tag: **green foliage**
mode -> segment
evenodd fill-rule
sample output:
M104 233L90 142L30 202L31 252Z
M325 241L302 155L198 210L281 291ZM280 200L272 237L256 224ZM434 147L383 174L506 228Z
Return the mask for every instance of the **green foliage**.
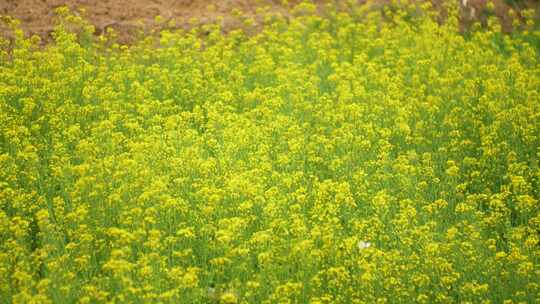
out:
M512 35L502 35L497 24L460 35L456 7L449 9L448 23L439 24L429 6L402 5L396 8L353 6L349 12L329 11L327 16L315 15L313 5L305 3L295 9L291 18L269 16L261 31L250 35L239 29L224 35L217 24L185 32L165 31L125 47L106 37L92 38L93 27L62 9L54 43L42 48L17 30L14 40L0 45L0 302L9 303L219 303L505 303L538 301L540 289L539 205L540 193L540 67L534 43L539 31L528 24Z

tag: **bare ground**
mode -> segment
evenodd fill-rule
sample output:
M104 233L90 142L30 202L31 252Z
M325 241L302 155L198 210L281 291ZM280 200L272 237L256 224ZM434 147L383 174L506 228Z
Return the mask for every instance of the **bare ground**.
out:
M79 12L96 27L96 34L100 34L109 27L113 28L117 32L120 42L129 42L133 37L135 32L139 29L145 30L156 27L155 17L159 15L166 21L174 21L178 28L189 28L191 18L197 18L199 24L215 22L221 17L224 30L234 27L237 19L234 15L235 9L242 11L247 15L255 16L257 8L267 7L274 12L286 13L288 9L301 0L289 0L285 6L282 0L63 0L0 0L0 15L15 17L21 21L21 26L27 35L37 34L45 41L50 40L55 18L55 8L67 5L71 10ZM465 23L469 19L480 17L487 0L432 0L437 6L446 1L460 1ZM495 6L495 14L508 22L508 12L511 7L503 0L494 0ZM324 3L343 3L344 0L316 0L315 2L320 5ZM529 6L539 7L539 0L527 0ZM7 35L6 30L0 29L0 36ZM375 0L381 4L390 0ZM365 0L358 0L358 2L365 2Z
M174 21L179 28L186 28L193 24L189 21L196 17L199 24L214 22L221 16L224 28L232 27L235 21L234 10L239 10L248 15L256 15L256 8L268 6L271 10L283 12L287 10L279 0L121 0L69 0L65 1L55 0L0 0L0 16L10 16L20 20L22 28L27 35L37 34L45 40L49 40L54 27L55 15L55 8L62 6L68 6L71 10L79 13L94 25L96 29L96 34L100 34L108 27L114 28L118 34L120 41L128 42L137 29L147 29L156 27L155 17L159 15L166 21ZM299 1L289 1L291 5ZM0 35L7 33L0 31Z

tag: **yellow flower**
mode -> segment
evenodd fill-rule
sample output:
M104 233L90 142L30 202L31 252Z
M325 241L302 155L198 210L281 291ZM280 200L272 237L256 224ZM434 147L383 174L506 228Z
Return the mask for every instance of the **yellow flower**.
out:
M238 299L236 295L232 292L229 291L222 294L220 298L220 301L225 304L234 304L238 303Z

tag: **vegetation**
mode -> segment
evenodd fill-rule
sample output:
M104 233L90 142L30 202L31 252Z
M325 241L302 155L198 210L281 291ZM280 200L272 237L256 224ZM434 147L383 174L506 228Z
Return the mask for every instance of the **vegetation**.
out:
M540 137L540 67L535 43L540 35L531 20L512 34L502 34L498 23L491 18L487 27L475 26L465 35L458 30L458 7L449 6L447 21L440 25L429 5L401 5L396 9L355 6L346 12L329 11L323 16L315 14L315 7L307 2L295 7L291 18L268 15L259 31L252 28L252 19L245 19L246 29L223 34L217 24L184 32L164 31L130 46L120 46L107 37L93 38L91 26L62 8L54 42L41 49L37 38L25 39L13 20L14 41L3 41L0 56L0 303L438 303L532 303L540 300Z

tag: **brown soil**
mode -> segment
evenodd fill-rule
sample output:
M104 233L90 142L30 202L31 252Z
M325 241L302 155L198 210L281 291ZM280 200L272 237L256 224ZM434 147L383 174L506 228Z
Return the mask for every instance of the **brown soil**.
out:
M68 6L72 11L76 11L93 24L96 29L96 34L100 34L109 27L113 28L118 34L120 41L128 42L137 29L148 29L156 27L155 16L162 16L164 21L174 21L179 28L186 28L190 26L192 18L197 18L199 24L218 21L218 17L223 17L222 25L225 29L235 25L234 9L238 9L248 15L255 15L257 7L268 7L274 11L286 11L280 0L121 0L9 0L0 0L0 16L5 15L20 19L22 28L27 35L37 34L46 40L50 40L50 35L54 27L55 15L55 8L62 6ZM299 1L289 1L291 5ZM0 35L5 34L0 31Z
M129 42L133 37L135 32L139 29L147 30L152 28L156 28L155 17L159 15L166 21L174 21L177 27L188 28L193 17L197 18L201 24L218 21L218 17L222 17L222 25L225 30L237 26L237 19L234 15L234 9L238 9L248 15L255 16L257 8L267 7L274 12L287 12L287 8L282 4L282 0L63 0L0 0L0 16L5 15L11 16L20 20L23 29L27 35L37 34L46 41L50 40L55 18L55 8L66 5L73 11L78 11L96 27L96 34L100 34L110 27L117 31L120 42ZM486 0L468 0L466 6L462 6L465 21L481 11ZM495 0L496 7L495 12L501 17L506 18L509 7L504 0ZM319 4L327 2L339 3L341 0L316 0ZM289 0L288 8L300 0ZM451 0L432 0L437 4ZM0 36L7 33L0 29ZM529 2L538 4L538 1L530 0ZM387 2L390 0L376 0L380 2ZM358 0L358 2L365 2L365 0ZM459 0L462 4L465 0Z

